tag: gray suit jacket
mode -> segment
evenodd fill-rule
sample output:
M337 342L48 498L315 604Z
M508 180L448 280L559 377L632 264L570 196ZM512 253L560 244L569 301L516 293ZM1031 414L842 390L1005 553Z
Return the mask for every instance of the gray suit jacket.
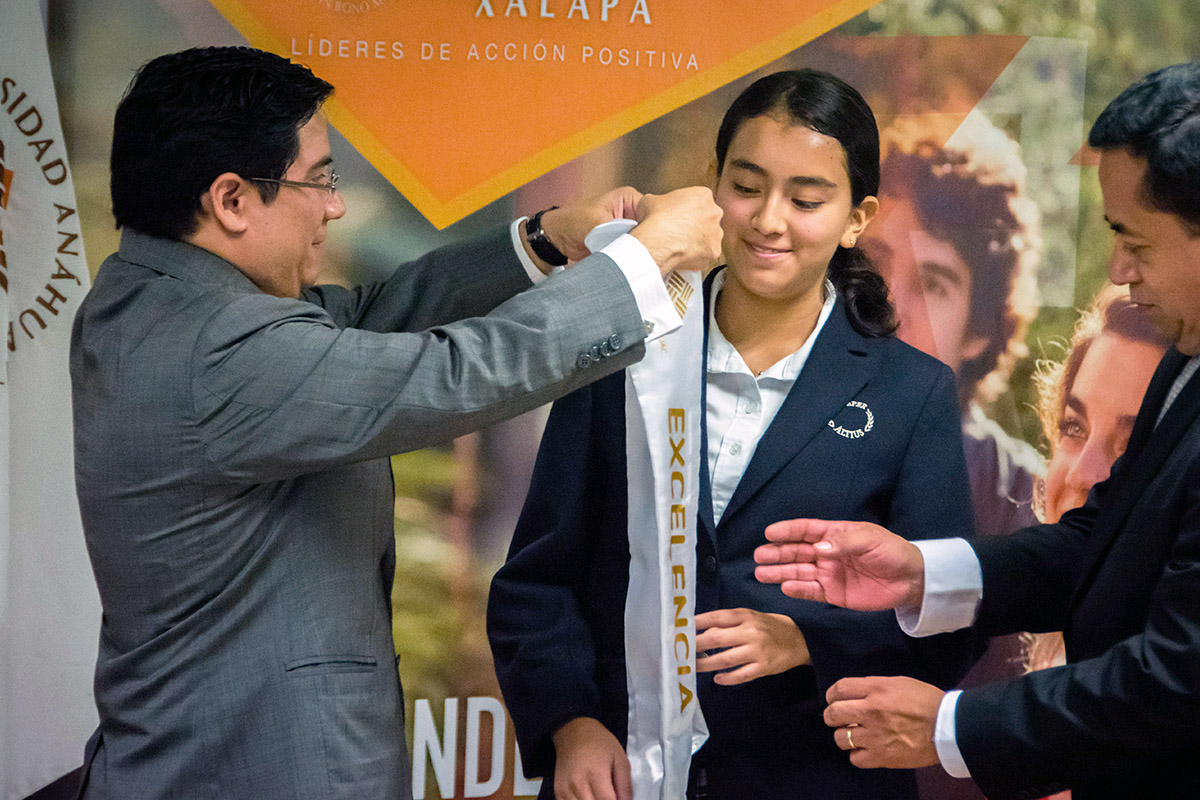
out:
M77 484L85 534L103 606L95 691L101 724L86 749L83 796L90 798L410 798L410 769L404 743L403 704L391 637L390 592L394 568L392 479L386 455L430 445L523 412L634 362L643 353L641 318L628 285L612 261L600 255L531 289L504 230L403 266L385 283L351 290L323 286L294 301L265 295L228 262L194 246L125 231L119 252L106 260L76 317L71 349Z

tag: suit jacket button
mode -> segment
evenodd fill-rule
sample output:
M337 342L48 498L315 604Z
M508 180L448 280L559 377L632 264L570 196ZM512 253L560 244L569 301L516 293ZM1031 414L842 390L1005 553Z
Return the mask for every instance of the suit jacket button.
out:
M577 360L577 367L580 369L587 369L591 364L592 360L588 353L581 353Z
M607 341L608 345L613 353L620 350L622 346L622 338L617 334L612 334Z
M716 573L718 564L716 557L712 555L707 555L703 561L703 568L706 573Z

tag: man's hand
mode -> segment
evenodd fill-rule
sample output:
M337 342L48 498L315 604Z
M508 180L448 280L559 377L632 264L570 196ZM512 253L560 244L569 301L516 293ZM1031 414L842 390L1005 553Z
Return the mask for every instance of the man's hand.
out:
M570 261L578 261L591 253L584 244L585 237L596 225L616 219L637 219L637 209L643 195L634 188L627 186L612 190L591 201L546 211L541 218L541 227L549 239ZM548 272L550 267L536 258L526 243L526 249L538 265Z
M566 722L552 734L556 753L554 791L556 800L632 800L633 794L630 764L622 746L608 729L595 718L579 717Z
M696 658L696 669L700 672L727 670L714 675L714 682L723 685L741 684L767 675L777 674L811 661L805 639L793 620L785 615L759 612L744 608L718 610L699 614L694 618L697 630L696 647L698 654L708 650L721 650L711 655Z
M788 596L833 604L857 610L882 610L921 605L924 588L924 562L919 549L904 539L872 523L799 519L772 524L765 529L766 538L773 543L757 547L755 576L762 583L780 583L782 591Z
M844 678L831 686L826 695L828 705L824 713L825 723L834 729L834 741L840 749L850 751L850 762L859 768L878 768L911 769L938 764L939 760L933 740L937 714L944 692L936 687L908 677Z
M637 206L638 226L630 233L645 245L664 278L675 269L705 271L714 266L721 253L722 230L720 226L722 211L715 203L711 191L704 187L688 187L662 195L643 195Z

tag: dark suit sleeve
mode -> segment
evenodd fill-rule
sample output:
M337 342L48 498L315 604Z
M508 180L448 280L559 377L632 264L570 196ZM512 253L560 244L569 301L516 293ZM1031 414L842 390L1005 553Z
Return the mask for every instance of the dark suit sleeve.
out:
M1025 631L1042 632L1063 630L1069 625L1069 603L1072 592L1077 585L1087 537L1095 524L1100 505L1112 482L1111 478L1093 487L1084 506L1067 512L1058 523L1031 526L1006 537L983 537L968 540L980 561L984 590L975 628L989 636ZM1119 459L1111 470L1114 477L1122 467Z
M1146 763L1187 756L1200 745L1200 623L1196 610L1200 596L1200 476L1194 466L1184 478L1179 530L1152 595L1144 630L1123 640L1100 655L1010 681L965 691L960 698L956 714L957 741L969 770L990 798L1036 797L1053 788L1101 779L1107 771L1146 770ZM1036 791L1016 792L1017 787L1037 787Z
M486 623L498 679L514 728L527 773L544 776L554 766L553 732L564 722L583 715L603 720L602 687L597 685L597 635L621 637L628 556L625 523L626 498L624 456L624 373L618 373L557 401L552 411L541 444L528 497L513 537L508 560L492 580Z

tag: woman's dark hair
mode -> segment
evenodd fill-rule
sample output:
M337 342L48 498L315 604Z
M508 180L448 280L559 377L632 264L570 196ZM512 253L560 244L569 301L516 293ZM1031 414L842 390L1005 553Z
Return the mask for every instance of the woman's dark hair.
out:
M140 68L116 111L111 156L111 195L116 226L177 240L195 232L202 194L221 173L232 172L246 178L281 178L298 153L298 133L331 94L334 88L305 67L273 54L245 47L212 47L187 50L155 58ZM278 186L255 183L257 191L268 203L276 196Z
M844 152L853 205L858 206L866 197L878 195L880 170L879 136L874 114L856 89L831 74L809 69L777 72L757 80L738 96L724 116L716 141L717 175L721 173L730 144L741 125L750 119L762 116L786 115L794 124L808 127L839 142ZM852 326L864 336L877 337L893 333L897 326L894 310L888 299L886 284L860 247L844 248L839 246L829 264L829 278L845 301Z

